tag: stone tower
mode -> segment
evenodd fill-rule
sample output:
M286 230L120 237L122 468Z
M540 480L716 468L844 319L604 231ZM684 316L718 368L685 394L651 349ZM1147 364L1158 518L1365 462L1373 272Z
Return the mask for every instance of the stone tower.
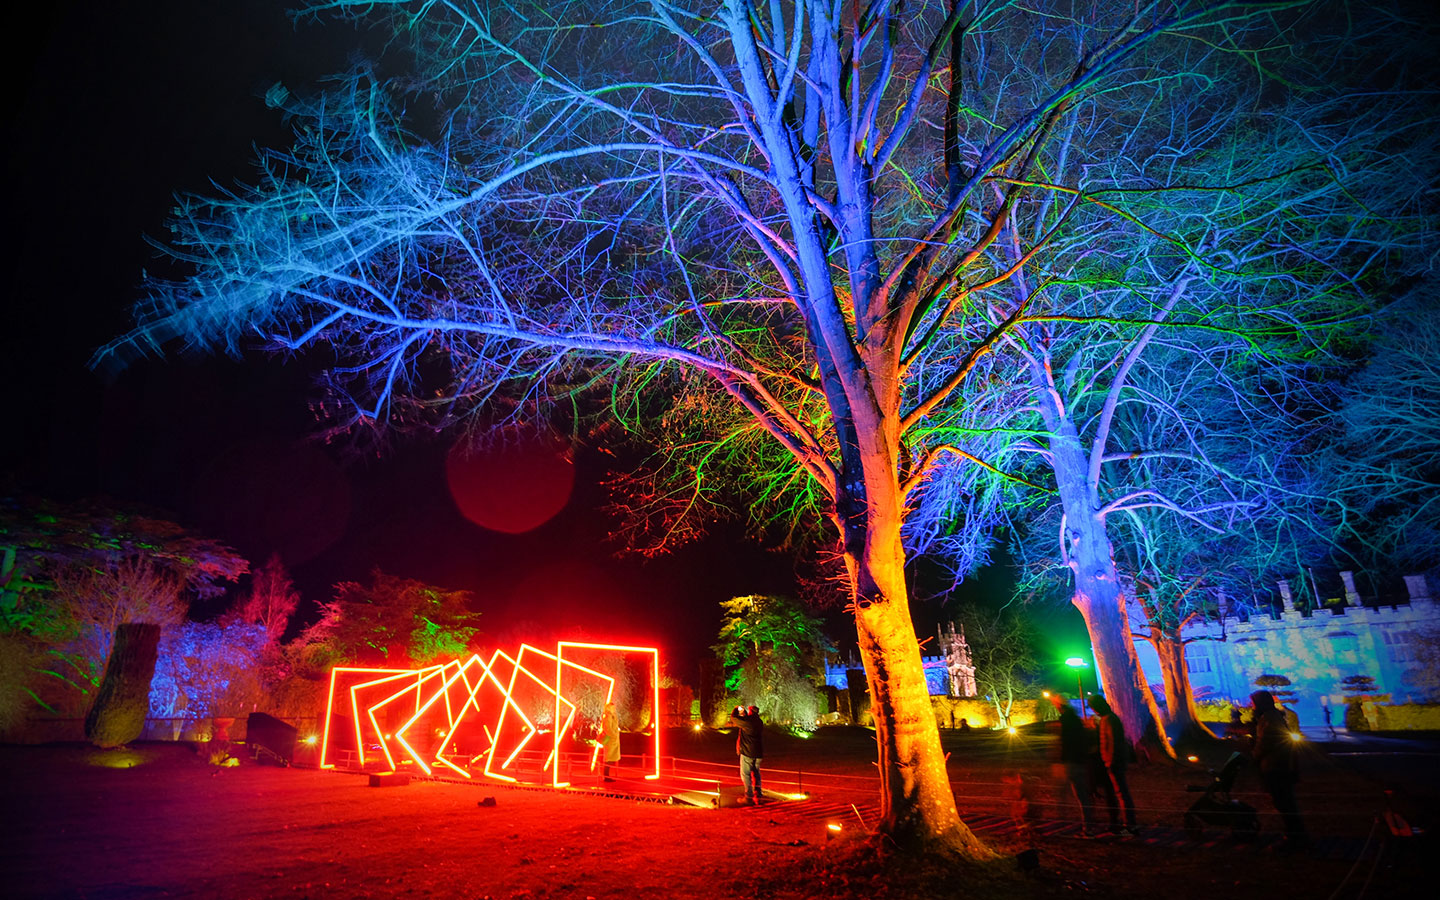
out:
M949 692L952 697L973 697L978 695L975 676L975 668L972 663L970 651L961 625L958 629L953 623L946 623L939 626L938 634L940 647L944 656L949 677Z

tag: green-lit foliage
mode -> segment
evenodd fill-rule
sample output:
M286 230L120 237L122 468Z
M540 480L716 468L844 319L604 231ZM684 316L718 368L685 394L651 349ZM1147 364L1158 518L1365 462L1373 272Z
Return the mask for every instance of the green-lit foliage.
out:
M323 605L321 619L305 631L299 642L314 657L322 657L332 664L382 664L427 663L436 659L464 656L477 627L478 613L471 612L472 596L468 591L449 590L414 580L389 575L375 569L368 583L343 582L336 585L334 599Z
M213 597L248 570L248 562L223 543L195 535L174 522L94 504L62 504L6 498L0 501L0 541L8 574L0 601L0 628L29 646L30 673L23 688L39 708L67 715L80 715L90 705L117 627L126 622L173 624L183 621L193 597Z
M813 728L822 707L816 682L823 670L823 655L834 648L822 631L823 621L806 613L798 603L787 598L752 595L733 598L721 603L723 619L718 642L712 647L726 672L725 687L747 705L759 706L767 720L792 724L805 729Z

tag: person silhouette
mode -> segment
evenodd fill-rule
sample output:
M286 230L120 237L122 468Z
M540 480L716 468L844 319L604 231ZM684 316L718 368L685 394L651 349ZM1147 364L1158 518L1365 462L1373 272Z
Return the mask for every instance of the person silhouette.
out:
M1295 742L1283 711L1277 707L1273 695L1268 691L1261 690L1251 694L1254 733L1251 754L1260 775L1261 780L1283 822L1285 833L1282 849L1293 850L1308 846L1309 840L1299 810L1294 788L1298 780L1298 761L1295 750Z
M1091 706L1098 715L1099 748L1104 777L1099 780L1099 786L1106 799L1112 833L1134 837L1138 832L1134 802L1128 787L1127 769L1132 751L1121 721L1104 698L1092 697ZM1123 809L1123 827L1120 821Z
M746 796L739 802L758 805L763 802L761 767L763 755L763 721L756 706L736 706L729 721L737 727L737 738L736 751L739 758L740 775Z
M599 741L603 750L602 782L615 782L611 776L611 766L614 765L618 771L618 763L621 757L620 740L620 729L617 711L614 702L606 702L601 719Z

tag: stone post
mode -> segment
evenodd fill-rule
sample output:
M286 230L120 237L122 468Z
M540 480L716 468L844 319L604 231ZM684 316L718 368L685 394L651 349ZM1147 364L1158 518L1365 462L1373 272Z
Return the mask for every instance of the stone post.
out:
M1422 574L1404 576L1405 583L1411 607L1432 607L1436 600L1430 593L1426 577Z
M1292 592L1290 581L1283 579L1278 582L1278 587L1282 602L1282 614L1299 613L1302 611L1297 602Z
M1341 571L1339 574L1344 586L1344 597L1346 606L1357 606L1361 605L1361 599L1355 586L1354 573L1351 571Z

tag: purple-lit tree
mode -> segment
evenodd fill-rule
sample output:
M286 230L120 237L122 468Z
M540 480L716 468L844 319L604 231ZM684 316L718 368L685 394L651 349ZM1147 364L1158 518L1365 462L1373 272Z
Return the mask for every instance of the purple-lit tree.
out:
M1004 338L1022 361L1019 382L1028 383L1034 438L1020 446L1039 460L1031 480L1052 488L1016 517L1026 525L1032 561L1058 552L1074 604L1085 618L1106 695L1132 736L1164 740L1159 711L1136 660L1129 623L1127 580L1139 579L1152 587L1140 607L1167 673L1180 675L1170 715L1191 713L1178 628L1190 612L1191 589L1240 562L1259 575L1287 553L1299 555L1325 537L1324 507L1342 516L1299 461L1318 443L1317 420L1334 399L1324 382L1347 365L1342 346L1347 320L1364 315L1431 239L1424 185L1408 173L1434 167L1434 141L1422 126L1425 106L1415 97L1341 90L1267 102L1274 83L1236 69L1210 48L1195 44L1134 97L1153 92L1142 121L1088 114L1069 120L1043 161L1054 195L1011 216L997 246L1020 271L989 298L992 323L1026 316ZM1283 59L1270 74L1314 85L1331 84L1331 74ZM1025 260L1038 235L1053 232L1068 215L1073 228ZM1349 45L1315 57L1351 60ZM1233 559L1202 558L1224 546L1236 553Z
M701 11L656 1L523 4L330 0L313 8L384 24L420 64L407 78L382 81L363 71L320 100L293 102L278 85L269 96L296 116L297 145L264 157L260 186L217 198L182 200L167 250L193 271L182 281L151 284L136 331L99 357L181 343L237 351L257 338L282 351L326 344L339 360L329 376L337 425L364 430L378 423L444 425L482 417L560 416L602 387L619 422L639 425L671 467L652 481L650 521L662 542L722 503L717 487L748 489L747 511L760 527L827 527L843 563L877 724L884 830L906 844L939 841L977 856L987 853L957 816L926 688L905 579L906 555L928 552L953 560L959 576L983 561L999 497L1008 412L1027 398L992 354L1033 319L1027 304L998 319L990 295L1085 220L1127 212L1054 184L1048 161L1080 131L1105 122L1093 152L1109 154L1102 181L1123 170L1127 129L1173 123L1172 104L1207 92L1205 79L1181 79L1187 46L1253 48L1245 31L1289 6L1168 1L1129 7L1046 1L1034 9L994 1L929 4L723 1Z

